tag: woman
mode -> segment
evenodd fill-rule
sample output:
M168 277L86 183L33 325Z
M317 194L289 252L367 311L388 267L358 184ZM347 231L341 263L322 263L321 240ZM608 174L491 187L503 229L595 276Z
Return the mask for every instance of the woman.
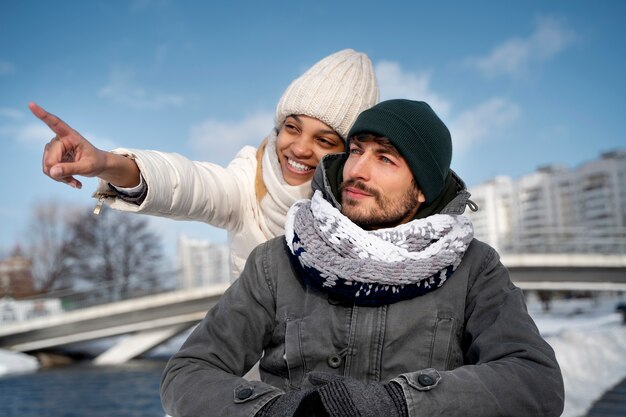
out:
M310 183L316 166L324 155L344 151L346 135L359 113L375 104L379 96L378 87L371 62L365 54L346 49L324 58L291 83L280 98L275 115L275 127L258 149L248 146L244 147L226 168L206 162L191 161L178 154L119 148L110 153L96 148L64 122L32 102L29 106L33 113L48 125L56 135L45 147L43 159L43 172L53 179L77 188L83 186L74 176L98 176L101 180L95 195L99 200L97 210L104 201L114 209L186 220L199 220L227 230L229 236L232 280L238 277L251 250L260 243L283 233L286 212L294 201L312 196Z

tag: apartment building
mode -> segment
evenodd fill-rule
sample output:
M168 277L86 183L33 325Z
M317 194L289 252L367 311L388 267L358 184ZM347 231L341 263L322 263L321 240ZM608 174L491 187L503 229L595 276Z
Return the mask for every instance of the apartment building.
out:
M574 169L557 166L542 167L516 180L506 177L499 177L471 189L472 198L479 206L479 211L468 213L474 224L476 237L487 242L503 253L626 253L626 150L603 153L598 159L585 163Z
M229 281L229 253L227 245L212 243L207 240L193 239L182 236L178 239L177 252L178 274L178 289L186 289L212 285Z
M495 247L504 248L509 248L512 243L512 226L516 224L516 219L512 218L515 215L513 194L514 192L512 179L504 176L499 176L481 185L470 190L472 194L471 199L479 206L479 211L470 215L472 219L476 236L480 236L481 240L489 242Z
M21 250L17 249L10 257L0 260L0 298L8 298L19 299L34 296L36 293L31 272L32 262L23 256Z
M624 253L624 244L626 225L626 150L603 153L600 159L585 164L575 173L580 195L576 209L578 221L586 226L585 234L590 241L590 245L598 251L607 252L616 252L621 247Z

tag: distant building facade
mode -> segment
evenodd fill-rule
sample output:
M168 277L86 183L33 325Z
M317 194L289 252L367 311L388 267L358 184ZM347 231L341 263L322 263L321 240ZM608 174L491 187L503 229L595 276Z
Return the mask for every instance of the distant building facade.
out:
M62 312L61 299L34 298L40 295L35 288L31 271L32 265L31 260L25 257L20 249L16 248L9 257L0 261L0 323L8 323L32 319Z
M9 258L0 260L0 298L7 297L15 299L20 299L35 296L35 291L31 272L32 262L23 256L20 250L16 249Z
M626 254L626 150L603 153L600 158L582 165L575 169L552 166L541 168L516 180L506 177L499 177L471 189L472 200L478 204L480 210L468 213L474 224L476 237L487 242L503 253L589 253Z
M218 244L212 243L206 240L196 239L191 239L181 235L178 241L177 255L178 271L178 289L186 289L223 283L229 281L229 255L228 246L224 244Z
M0 298L0 323L8 323L34 319L62 313L63 311L61 299L55 298L46 298L23 300L16 300L10 297Z

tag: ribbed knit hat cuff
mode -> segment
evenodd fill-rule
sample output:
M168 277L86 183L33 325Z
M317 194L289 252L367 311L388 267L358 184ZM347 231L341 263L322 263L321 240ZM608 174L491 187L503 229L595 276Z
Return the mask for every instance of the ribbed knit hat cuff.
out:
M341 110L342 102L325 102L320 103L319 93L311 87L308 91L298 91L297 93L287 92L292 96L296 96L297 100L292 100L289 104L282 100L277 107L275 118L275 126L278 130L282 126L286 118L291 115L302 115L317 119L321 121L330 127L345 140L346 139L349 128L358 115L346 110ZM363 100L355 95L354 100L355 111L362 107L355 107ZM340 89L331 85L328 91L337 91L339 96ZM334 101L340 101L339 97Z
M421 135L410 126L403 117L387 110L374 107L363 112L349 131L348 139L359 133L371 133L375 135L387 137L405 159L411 170L415 180L426 197L426 203L433 201L442 191L447 173L443 171L429 149Z
M362 111L372 106L378 101L379 93L378 86L372 64L367 55L355 51L351 49L344 49L328 56L319 61L298 78L292 81L279 100L275 114L275 127L280 128L283 124L286 117L290 115L304 115L320 120L329 126L345 140L351 126Z

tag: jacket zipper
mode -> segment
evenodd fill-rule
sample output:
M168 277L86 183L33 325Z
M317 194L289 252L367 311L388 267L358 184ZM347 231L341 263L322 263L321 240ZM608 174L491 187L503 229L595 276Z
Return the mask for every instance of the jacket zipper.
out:
M112 191L99 191L94 193L93 197L99 198L98 199L98 200L95 207L94 206L93 214L97 217L100 213L105 200L108 198L115 198L116 194Z

